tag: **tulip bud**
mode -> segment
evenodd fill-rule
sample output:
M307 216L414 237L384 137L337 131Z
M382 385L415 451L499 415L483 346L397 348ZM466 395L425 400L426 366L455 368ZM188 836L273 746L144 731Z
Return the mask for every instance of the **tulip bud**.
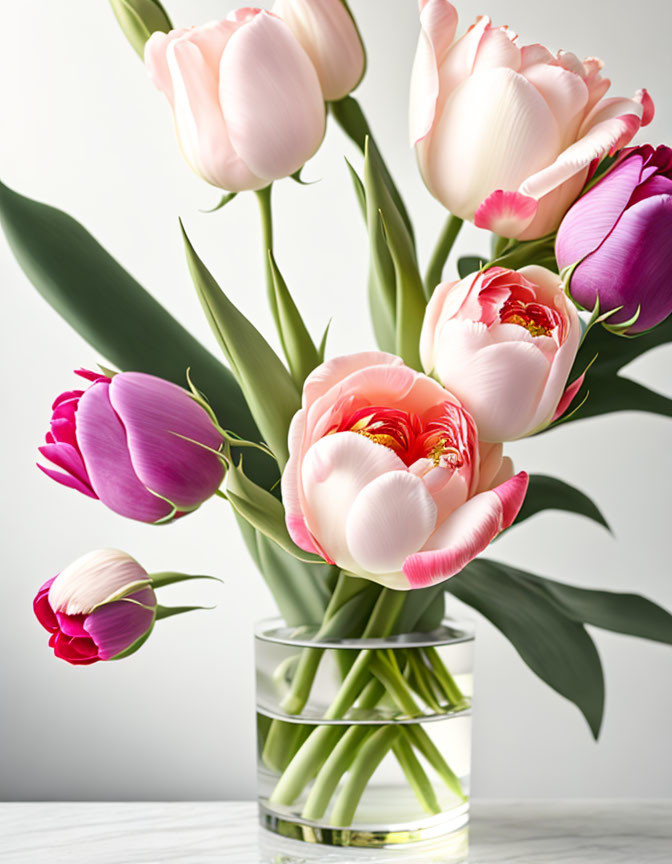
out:
M145 45L152 33L157 31L168 32L172 29L172 24L168 15L159 0L109 0L116 18L129 42L139 56L143 60Z
M572 298L585 309L593 310L598 302L600 315L616 309L606 320L606 326L636 334L654 327L672 314L672 151L669 147L644 145L625 152L623 156L567 213L558 230L556 246L557 261L562 268L577 264L571 272L569 287Z
M82 556L41 587L33 603L34 612L40 623L51 635L49 643L56 656L74 665L88 665L98 661L119 659L137 650L149 635L155 622L157 602L150 578L145 570L131 557L125 553L114 549L100 549Z
M232 13L228 19L188 29L154 34L147 43L144 60L152 82L167 98L174 112L175 125L182 152L192 169L210 184L230 192L263 189L274 180L293 175L317 151L325 131L325 108L318 75L308 55L284 21L265 10L246 8Z
M333 101L345 98L359 83L365 71L365 52L359 32L352 16L343 0L276 0L272 11L286 22L309 56L317 72L325 101Z
M185 390L170 382L147 374L130 372L116 374L113 379L81 369L76 373L92 382L87 389L63 392L54 402L50 430L38 451L61 471L37 465L51 478L92 498L98 498L112 510L129 518L151 523L163 522L195 509L218 490L224 475L224 467L217 453L222 444L222 438L209 415Z

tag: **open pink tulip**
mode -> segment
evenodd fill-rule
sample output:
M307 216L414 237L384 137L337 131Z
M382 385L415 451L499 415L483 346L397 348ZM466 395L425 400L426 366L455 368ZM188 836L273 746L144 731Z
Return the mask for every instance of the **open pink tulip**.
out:
M101 660L113 660L135 648L148 636L154 624L157 602L147 572L128 554L112 549L102 549L84 555L41 587L33 603L35 614L41 624L51 635L49 643L56 656L74 665L88 665Z
M308 55L284 21L264 10L244 8L230 14L229 19L192 28L153 33L145 46L145 63L152 81L167 98L173 108L178 139L185 158L195 172L212 185L234 192L263 188L272 181L295 173L318 149L325 130L325 109L318 76Z
M192 399L188 392L168 381L142 373L119 373L111 379L82 369L78 374L92 381L88 389L64 392L54 401L49 434L39 452L60 470L37 465L43 472L55 480L101 501L114 511L130 518L151 523L161 522L195 509L219 488L225 469L216 453L223 441L205 410Z
M342 0L276 0L272 11L285 21L308 54L316 69L325 101L332 101L344 98L355 88L363 76L365 67L365 53L359 33L352 17Z
M488 17L482 17L456 42L457 12L448 0L420 0L421 33L412 78L410 109L411 140L416 146L421 174L431 193L452 213L503 236L529 240L552 232L583 187L591 162L626 145L653 116L653 102L644 89L633 98L603 98L611 82L600 75L602 62L594 58L582 62L571 52L552 53L540 44L518 46L516 35L506 27L493 27Z
M579 385L564 390L580 343L581 327L576 309L564 293L559 277L547 269L534 265L514 271L496 267L466 277L460 281L439 285L428 305L421 335L421 356L423 367L457 397L473 416L482 440L494 442L516 439L540 430L566 409Z
M399 358L378 351L339 357L319 366L304 382L303 405L292 421L289 436L290 457L281 480L288 530L296 544L353 574L398 590L429 586L457 573L515 519L525 496L528 480L526 473L514 475L511 460L502 457L501 445L479 444L475 423L456 399L433 380L406 367Z

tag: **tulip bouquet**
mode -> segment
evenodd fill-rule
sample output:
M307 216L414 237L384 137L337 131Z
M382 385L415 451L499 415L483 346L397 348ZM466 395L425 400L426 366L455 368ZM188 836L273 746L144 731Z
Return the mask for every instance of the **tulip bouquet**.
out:
M424 184L450 212L423 279L411 219L359 104L351 94L365 73L365 51L354 18L344 0L278 0L270 10L242 8L220 21L175 30L159 0L110 0L117 19L173 113L180 148L194 172L224 193L219 208L252 190L260 203L267 294L284 361L229 299L182 231L189 274L228 366L208 354L80 225L63 213L0 186L0 216L11 247L33 285L115 369L79 370L87 389L66 391L56 399L40 467L49 477L132 519L163 525L189 514L215 495L229 505L287 626L310 634L310 647L283 667L285 715L301 717L319 672L321 640L433 632L445 618L445 597L456 597L488 618L511 641L531 670L580 709L596 737L602 721L604 690L600 660L585 624L672 644L672 616L644 597L592 590L555 581L479 556L502 533L546 508L570 511L605 524L597 506L582 492L555 477L516 472L502 444L584 418L630 409L672 416L672 401L619 374L628 362L672 337L672 149L628 145L654 115L653 101L644 89L631 98L608 97L601 61L521 43L511 30L482 17L457 39L457 12L448 0L420 0L420 38L411 77L410 130ZM284 178L296 180L321 143L329 116L362 151L360 166L345 165L371 246L367 297L379 349L330 358L325 338L313 340L276 262L272 240L271 184ZM355 733L272 722L265 732L264 760L277 774L271 802L287 808L303 795L303 818L349 824L371 772L389 751L394 753L425 810L437 813L436 797L419 755L460 802L466 793L444 758L422 734ZM98 549L75 562L39 588L34 609L57 656L75 665L128 657L144 643L157 620L189 609L160 606L155 589L191 577L181 573L148 573L126 553ZM460 711L469 702L439 656L420 648L407 650L403 666L383 651L342 658L340 687L325 716L343 721L386 700L405 718L423 710ZM445 263L464 219L492 232L490 256L465 256L444 280Z

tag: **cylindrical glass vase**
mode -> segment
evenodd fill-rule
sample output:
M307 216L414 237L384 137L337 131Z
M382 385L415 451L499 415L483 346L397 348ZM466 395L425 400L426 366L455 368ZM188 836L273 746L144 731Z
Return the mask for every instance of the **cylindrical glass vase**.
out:
M447 619L434 631L381 638L316 640L316 629L286 627L280 618L262 621L255 632L258 753L258 796L261 825L288 838L329 845L374 848L416 843L450 843L456 852L451 861L466 860L470 762L473 632L471 625Z

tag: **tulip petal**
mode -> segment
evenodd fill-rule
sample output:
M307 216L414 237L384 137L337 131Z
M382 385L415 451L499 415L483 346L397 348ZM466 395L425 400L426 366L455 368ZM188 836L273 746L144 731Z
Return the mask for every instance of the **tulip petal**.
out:
M627 206L630 199L640 180L644 159L638 154L634 154L630 157L625 159L610 172L608 182L597 183L590 191L576 202L563 220L558 231L556 243L556 252L559 266L563 268L579 261L598 248L604 239L611 231Z
M183 38L172 41L167 50L167 61L173 83L175 121L183 153L192 168L212 185L234 192L260 188L266 184L245 163L233 145L219 101L219 60L221 52L235 30L235 25L229 22L220 22L208 28L209 35L219 46L219 53L213 46L206 49L202 33L200 39L193 37L199 30L189 31Z
M518 191L533 198L541 198L588 167L593 160L598 159L626 145L640 128L643 110L641 105L634 100L615 98L598 103L585 121L579 133L582 137L566 149L548 166L530 176L523 182Z
M317 72L325 101L340 100L349 94L357 85L363 74L365 62L364 49L353 19L342 2L331 0L308 0L304 3L293 0L276 0L271 11L286 22L310 58Z
M356 371L372 366L384 365L397 366L403 365L403 361L398 356L384 352L376 351L371 351L339 356L326 361L309 374L304 384L303 393L303 407L314 402L334 386Z
M437 376L447 388L455 395L474 418L480 439L484 441L514 440L528 431L536 408L542 396L549 372L549 361L524 328L511 325L520 341L502 341L491 344L491 336L482 325L453 319L445 322L437 336L438 349L436 353L435 368Z
M424 177L432 176L432 193L457 216L471 220L478 207L496 188L530 194L519 185L530 175L548 165L560 149L561 133L554 117L545 100L525 77L507 68L480 70L461 83L449 97L434 127L424 159Z
M62 473L36 463L36 467L49 477L62 485L73 489L94 499L98 499L98 497L89 485L85 484L75 477L69 474Z
M211 451L221 448L222 440L205 410L184 390L171 382L143 373L125 373L114 377L109 389L109 400L114 410L123 423L131 462L135 473L145 487L171 502L181 511L188 511L198 506L218 489L224 476L224 467L219 457Z
M599 297L601 310L606 311L623 305L622 310L610 317L607 323L614 324L629 320L641 305L640 314L635 324L628 331L632 333L641 332L655 325L672 313L672 294L669 283L670 261L672 257L672 196L660 195L643 200L628 208L603 244L580 264L573 273L571 286L572 296L581 306L587 306L589 298Z
M89 635L83 626L86 615L68 615L60 612L56 612L56 617L60 631L70 637L78 637L87 638Z
M423 547L435 527L437 516L437 507L423 480L407 471L394 471L382 475L365 486L355 498L346 520L346 539L351 554L358 566L358 570L376 574L392 573L400 570L407 556Z
M575 140L589 97L588 89L581 76L564 68L539 63L525 70L525 76L543 96L556 119L567 144Z
M83 486L87 487L87 494L93 497L96 497L91 488L88 476L81 456L77 449L71 445L63 443L45 444L38 448L38 452L58 467L62 469L79 481Z
M585 372L580 376L566 388L553 416L552 421L554 422L562 417L562 415L566 412L584 383L586 373Z
M411 588L422 588L442 581L460 572L466 564L482 552L499 533L511 524L523 503L528 483L528 476L522 472L495 489L476 495L455 511L431 536L426 549L408 557L404 563L403 570Z
M293 174L315 153L321 142L325 127L324 103L318 77L309 58L284 22L263 10L233 34L223 54L220 69L219 98L234 148L254 174L269 181Z
M343 431L320 439L306 452L302 466L302 483L305 505L304 514L311 533L318 538L329 557L342 568L351 570L357 566L350 552L346 537L346 521L352 505L360 491L373 480L389 471L406 470L403 461L390 449L356 433Z
M154 621L156 598L153 590L148 587L121 600L102 606L86 617L84 627L98 647L98 657L102 660L109 660L129 647L149 630Z
M122 551L111 549L99 549L82 556L63 570L52 583L49 590L49 603L55 612L70 615L88 614L96 607L115 596L128 587L149 581L146 571L130 556Z
M132 466L127 444L126 431L111 405L108 392L111 385L103 382L94 384L82 397L78 410L77 436L87 472L94 490L102 502L115 512L136 520L153 523L170 515L174 509L170 504L148 491L140 481Z
M447 0L429 0L423 6L420 16L421 33L413 65L410 89L410 106L409 119L411 144L415 144L427 135L433 125L439 91L439 68L454 38L457 29L458 17L455 7Z
M521 233L530 225L538 210L538 204L535 199L514 191L505 191L500 189L493 192L479 205L474 214L474 226L494 232L500 236L509 237L516 236Z
M88 665L99 660L96 645L91 638L71 637L59 632L52 635L49 644L54 650L56 656L74 665Z
M58 632L58 621L54 612L49 602L49 590L55 577L46 582L39 590L33 602L33 610L38 620L43 627L50 632Z

